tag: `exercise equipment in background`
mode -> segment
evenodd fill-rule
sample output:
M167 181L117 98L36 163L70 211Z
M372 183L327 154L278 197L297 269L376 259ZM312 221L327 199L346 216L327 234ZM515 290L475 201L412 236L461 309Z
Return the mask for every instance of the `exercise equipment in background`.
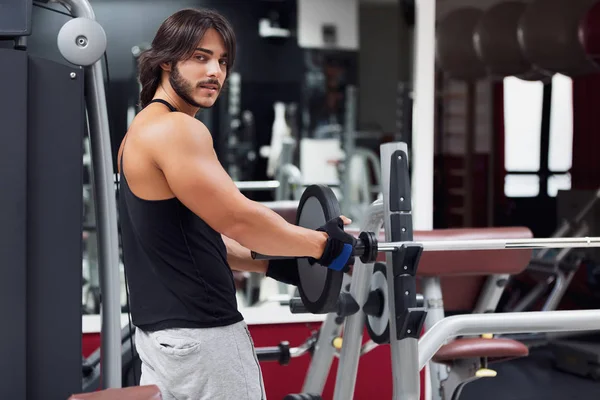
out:
M260 156L268 159L267 175L275 179L268 181L237 181L238 188L242 191L275 191L275 201L297 200L305 187L314 184L323 184L332 188L340 199L343 214L354 220L360 220L368 206L380 194L380 176L378 155L366 146L357 145L358 141L368 137L379 139L376 132L358 132L355 125L357 96L355 88L350 85L346 88L346 120L344 126L336 123L318 126L311 137L298 138L298 129L295 123L296 105L278 102L274 104L275 115L270 145L261 147Z
M274 117L271 134L271 142L268 151L267 177L274 177L276 172L277 166L281 164L278 162L282 147L283 140L287 138L291 138L291 129L286 120L286 105L282 102L277 102L273 105L274 111Z
M532 239L518 240L450 240L413 242L407 150L403 143L388 143L381 146L381 160L382 176L387 178L384 187L384 197L371 205L368 216L363 222L360 237L366 232L379 232L384 226L386 245L381 244L380 248L390 252L386 254L387 307L389 312L389 341L391 352L395 396L399 399L419 398L419 372L429 361L448 339L464 335L486 335L491 333L581 331L600 330L599 310L462 315L441 318L419 339L428 311L417 304L416 275L422 257L430 253L426 249L442 251L465 250L504 249L509 242L518 243L512 250L495 250L501 253L511 251L521 254L531 254L525 249L540 246L598 246L598 239L583 240L577 238L565 240ZM367 307L373 273L373 265L357 258L353 267L350 288L345 288L348 278L343 272L330 270L317 264L309 265L305 258L298 258L302 308L291 302L292 312L316 311L329 313L321 329L320 338L325 338L318 343L303 390L307 393L320 394L323 388L319 383L328 374L332 359L339 349L339 361L334 400L352 398L360 354L369 351L362 346L362 341L366 312L379 312L380 307ZM297 212L297 223L310 229L323 225L330 216L336 216L340 206L329 188L316 186L306 189ZM462 381L494 375L485 363L470 375L461 377ZM462 382L447 382L448 390L459 394ZM342 323L344 327L344 337L332 342L333 334ZM527 347L510 345L509 349L522 356Z
M547 80L556 73L571 77L586 75L598 72L600 68L596 61L600 44L600 35L595 27L600 16L600 6L597 0L536 0L529 2L511 0L496 4L484 10L476 7L464 7L456 9L440 19L436 34L436 56L439 67L452 79L471 82L486 78L501 79L510 76L514 76L527 80Z
M225 141L226 147L222 157L226 159L227 170L231 178L236 181L247 181L251 180L255 173L258 160L258 156L256 148L256 130L253 112L246 110L241 110L242 82L241 74L237 72L233 72L229 77L227 87L229 129L225 128L223 132L227 132Z
M464 81L472 81L484 78L486 75L485 67L477 55L472 40L476 25L483 14L481 9L473 7L456 9L451 12L442 19L439 20L436 30L436 52L437 62L441 69L451 78Z
M519 22L519 42L527 59L538 68L572 77L593 73L599 70L587 53L582 39L589 43L592 38L587 36L586 15L597 0L571 0L566 2L562 0L533 0L526 8Z
M528 271L535 275L541 276L533 288L528 291L526 295L519 297L519 293L513 293L514 297L511 300L511 292L507 291L507 303L503 311L519 312L532 310L534 306L543 296L547 295L545 302L541 307L541 311L549 311L556 310L564 296L569 285L583 260L582 256L576 254L571 260L569 256L573 254L573 248L566 248L559 251L548 248L539 250L533 257ZM600 190L597 190L572 218L563 220L552 236L554 238L563 238L567 236L582 237L591 234L589 221L593 216L600 198Z
M519 43L519 22L528 4L521 1L505 1L497 4L484 11L474 27L473 36L474 47L478 61L486 69L487 75L493 79L501 79L508 76L515 76L525 80L548 80L553 74L543 70L531 63L526 57Z

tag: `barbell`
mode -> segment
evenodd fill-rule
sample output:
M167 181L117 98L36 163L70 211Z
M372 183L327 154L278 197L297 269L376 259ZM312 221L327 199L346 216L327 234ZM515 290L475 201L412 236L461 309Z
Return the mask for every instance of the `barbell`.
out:
M354 250L354 256L360 258L363 263L367 264L375 262L380 252L395 252L405 247L414 246L422 247L422 251L463 251L512 249L573 248L600 247L600 237L519 239L492 239L425 241L420 242L414 241L386 242L378 243L377 234L364 231L359 234ZM316 314L327 313L336 310L340 296L344 272L327 268L317 263L310 264L308 257L291 257L272 255L266 255L252 252L252 258L266 260L288 258L296 258L299 277L298 289L303 303L307 311ZM322 226L328 221L341 215L339 203L333 191L329 187L322 185L310 185L303 193L300 199L296 215L296 225L310 229L317 229Z
M379 252L391 252L396 251L403 246L419 246L423 248L423 251L460 251L483 250L524 249L560 248L589 247L600 247L600 237L552 238L526 239L481 239L426 241L422 242L414 241L390 242L378 243L377 239L374 232L361 232L354 247L353 255L360 258L363 263L371 263L376 261ZM269 256L260 254L253 252L253 258L258 259L283 259L292 257L278 256Z

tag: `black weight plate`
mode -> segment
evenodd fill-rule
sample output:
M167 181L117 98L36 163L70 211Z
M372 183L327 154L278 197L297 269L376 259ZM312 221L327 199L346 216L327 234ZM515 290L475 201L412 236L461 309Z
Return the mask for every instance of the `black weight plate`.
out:
M316 263L311 266L307 258L299 258L297 262L300 282L298 287L302 301L308 311L314 314L320 314L334 311L340 295L344 273L340 271L335 271ZM315 230L322 226L329 220L341 215L339 203L334 193L329 187L322 185L310 185L303 193L300 199L297 214L296 224L302 227Z
M387 273L386 264L378 262L380 263L375 263L373 273L370 284L370 291L381 290L384 300L382 316L366 315L366 325L369 336L376 344L385 344L389 343L390 337L388 294Z
M485 66L479 58L475 50L473 39L475 27L484 11L477 8L468 7L455 10L448 14L439 21L436 31L436 58L440 67L449 77L460 80L469 81L474 81L485 77L487 73Z
M570 76L576 76L596 71L596 67L587 54L580 41L579 35L580 27L585 18L587 12L597 0L534 0L527 7L519 22L518 37L524 54L530 62L541 69Z
M490 75L495 78L503 78L509 76L531 77L534 68L524 55L519 44L518 29L520 19L528 5L522 1L507 1L495 5L484 11L474 30L473 42L478 56L485 65ZM551 76L551 72L545 75ZM540 74L541 80L544 75Z

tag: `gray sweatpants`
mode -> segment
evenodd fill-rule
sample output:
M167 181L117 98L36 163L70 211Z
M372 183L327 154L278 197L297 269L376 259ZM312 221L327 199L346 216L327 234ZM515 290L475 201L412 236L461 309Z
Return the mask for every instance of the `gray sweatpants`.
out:
M242 321L229 326L213 328L193 329L182 328L165 330L154 332L145 332L138 328L135 334L135 345L142 362L142 371L140 385L154 384L159 387L163 400L266 400L262 375L249 331L245 322Z

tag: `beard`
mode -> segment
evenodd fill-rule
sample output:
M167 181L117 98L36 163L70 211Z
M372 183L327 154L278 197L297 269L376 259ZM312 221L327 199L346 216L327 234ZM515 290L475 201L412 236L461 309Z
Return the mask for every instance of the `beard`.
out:
M176 64L169 76L169 81L171 86L177 95L187 103L191 106L201 108L208 108L203 106L194 100L192 95L194 90L199 87L205 82L200 83L195 87L188 81L182 77L178 69ZM216 80L209 83L218 85L220 90L220 84Z
M182 77L176 65L175 65L169 77L169 81L175 93L187 103L195 107L201 108L203 107L193 99L192 94L194 89L193 85Z

